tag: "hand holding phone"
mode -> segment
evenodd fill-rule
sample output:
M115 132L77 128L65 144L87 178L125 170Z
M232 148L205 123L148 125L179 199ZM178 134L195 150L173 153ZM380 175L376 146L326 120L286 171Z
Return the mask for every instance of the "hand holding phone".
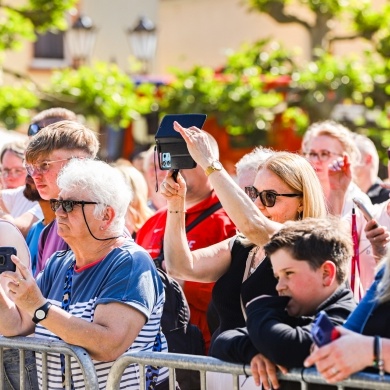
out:
M357 198L353 198L353 201L356 206L357 206L364 216L367 221L369 221L373 219L373 217L372 215L366 206L362 201L361 199Z
M0 247L0 274L4 272L5 271L11 271L15 272L16 270L16 266L12 260L10 255L17 255L17 252L15 247Z
M325 311L321 311L316 318L311 329L311 333L313 340L317 346L321 347L340 337L340 333L335 327L329 319Z

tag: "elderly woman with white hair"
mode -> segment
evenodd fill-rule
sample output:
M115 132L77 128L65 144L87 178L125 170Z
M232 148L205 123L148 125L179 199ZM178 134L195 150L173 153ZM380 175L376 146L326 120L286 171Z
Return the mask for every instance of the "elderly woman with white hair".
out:
M163 287L150 256L130 238L123 235L126 211L132 195L121 174L107 163L85 159L74 159L65 166L58 177L59 199L50 199L51 207L55 211L58 224L58 233L68 244L71 250L54 253L35 281L30 271L17 257L12 257L17 267L16 272L4 272L1 277L8 277L8 287L12 296L12 302L0 289L0 333L6 336L25 335L35 333L36 337L51 340L62 340L70 344L81 346L89 353L94 362L100 387L105 388L108 373L115 359L127 351L167 351L165 336L160 331L160 322L164 299ZM48 369L49 388L62 388L64 377L64 362L62 356L54 354L50 358L52 363ZM139 377L138 366L133 364L126 369L122 377L121 386L130 389L139 389ZM167 369L151 367L146 387L158 389L166 384ZM72 361L72 382L75 389L85 387L76 361ZM37 353L38 381L42 384L42 357Z

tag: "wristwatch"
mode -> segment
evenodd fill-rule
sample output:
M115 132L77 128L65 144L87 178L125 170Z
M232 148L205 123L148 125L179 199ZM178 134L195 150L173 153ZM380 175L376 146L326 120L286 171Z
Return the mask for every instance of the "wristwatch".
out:
M215 171L221 171L223 167L220 161L216 160L212 162L210 166L206 168L205 172L206 176L208 176Z
M43 320L47 317L49 309L52 305L50 302L46 302L46 303L35 311L34 316L32 319L32 321L36 324Z

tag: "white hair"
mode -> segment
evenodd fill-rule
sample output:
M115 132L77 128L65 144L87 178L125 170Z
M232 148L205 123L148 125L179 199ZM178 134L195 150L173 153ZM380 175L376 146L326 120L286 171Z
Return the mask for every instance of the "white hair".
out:
M125 216L128 206L132 199L132 191L125 181L122 174L116 169L104 162L90 159L72 159L61 171L58 177L57 183L60 189L68 192L72 192L76 198L72 200L78 200L93 201L99 203L95 206L94 215L97 218L102 216L106 207L109 206L113 208L115 212L115 216L110 228L110 232L115 234L122 233L125 225ZM87 196L89 199L79 199L80 196Z

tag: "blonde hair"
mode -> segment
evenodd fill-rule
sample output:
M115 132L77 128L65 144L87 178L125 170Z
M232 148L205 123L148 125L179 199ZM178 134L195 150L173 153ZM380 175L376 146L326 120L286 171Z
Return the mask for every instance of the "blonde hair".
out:
M353 133L346 127L336 122L329 120L321 122L317 122L311 125L307 130L304 135L302 143L302 148L303 152L309 152L309 145L312 139L313 138L319 136L328 136L333 138L339 141L342 147L344 152L348 154L352 166L356 165L360 160L360 152L352 136Z
M266 169L272 172L287 184L293 190L298 193L302 193L302 203L303 209L301 215L297 215L297 219L310 217L315 218L323 218L327 216L327 212L325 199L321 185L315 171L307 160L298 154L287 152L276 152L267 159L259 164L259 169Z
M133 194L133 198L128 207L126 219L126 225L131 232L137 232L140 228L154 213L147 205L148 193L148 187L145 179L142 173L133 166L117 162L117 165L113 166L121 173L125 180L132 190Z

